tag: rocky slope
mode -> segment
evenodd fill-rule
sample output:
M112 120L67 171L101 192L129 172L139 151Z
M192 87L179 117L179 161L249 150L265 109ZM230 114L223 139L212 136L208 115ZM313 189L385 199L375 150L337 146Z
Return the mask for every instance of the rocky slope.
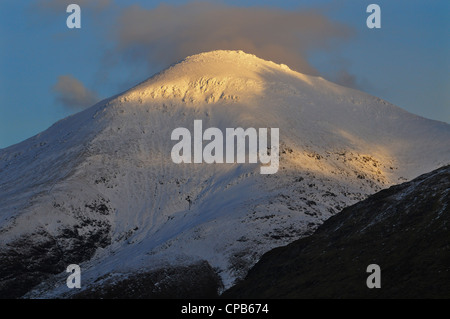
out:
M409 182L384 190L353 206L347 208L325 222L312 236L294 242L287 246L275 249L265 254L249 273L247 278L224 294L225 297L240 298L446 298L450 297L450 166L446 166ZM369 264L378 264L381 269L381 289L368 289L365 281L369 275L366 271Z

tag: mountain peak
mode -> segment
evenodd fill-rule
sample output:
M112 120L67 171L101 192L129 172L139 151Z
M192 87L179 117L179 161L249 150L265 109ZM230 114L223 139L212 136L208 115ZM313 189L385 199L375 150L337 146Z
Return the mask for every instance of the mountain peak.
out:
M150 99L159 100L168 99L185 103L194 103L203 102L207 104L222 101L236 102L262 92L266 86L269 79L275 77L277 82L283 82L282 77L292 77L311 82L310 77L291 70L288 66L261 59L254 55L239 51L217 50L193 55L188 57L157 74L128 91L122 99L127 100L136 100L140 101Z
M259 58L256 55L247 53L241 50L215 50L213 51L205 52L193 55L188 57L183 60L183 62L191 63L202 62L221 62L219 63L228 62L237 63L241 65L245 65L257 67L263 65L269 65L273 67L278 67L282 69L289 70L289 67L283 64L279 64Z

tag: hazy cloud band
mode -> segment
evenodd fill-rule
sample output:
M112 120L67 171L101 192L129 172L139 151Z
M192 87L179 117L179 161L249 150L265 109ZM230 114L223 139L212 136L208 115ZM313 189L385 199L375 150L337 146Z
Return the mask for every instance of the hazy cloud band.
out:
M117 50L127 58L136 61L144 59L151 63L155 61L167 64L173 63L186 57L197 53L219 49L240 50L257 55L261 58L279 63L284 63L301 72L311 74L318 74L317 70L308 62L307 56L310 51L316 49L328 50L336 40L345 40L353 34L353 30L343 24L331 21L326 17L318 12L312 11L290 11L272 8L242 7L232 7L221 4L198 2L193 2L176 6L163 4L154 9L145 9L136 5L124 9L120 16L117 31L118 45Z

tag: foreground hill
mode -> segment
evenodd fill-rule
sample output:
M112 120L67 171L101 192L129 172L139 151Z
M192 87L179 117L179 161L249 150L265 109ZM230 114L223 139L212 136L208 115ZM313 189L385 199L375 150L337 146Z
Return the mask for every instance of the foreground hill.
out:
M265 254L250 272L246 279L225 293L225 297L242 298L450 298L450 165L408 182L382 191L357 204L347 208L325 222L312 236L296 241L285 247L275 249ZM367 289L366 280L369 275L366 271L369 264L378 264L381 269L381 289Z

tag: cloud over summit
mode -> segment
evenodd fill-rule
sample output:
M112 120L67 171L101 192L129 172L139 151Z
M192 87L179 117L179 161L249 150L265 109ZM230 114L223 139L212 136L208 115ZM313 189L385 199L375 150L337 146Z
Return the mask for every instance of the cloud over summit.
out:
M311 74L318 74L317 70L308 62L307 56L313 49L329 50L337 40L344 40L352 36L353 30L343 24L334 22L317 11L289 11L281 9L257 7L242 7L228 6L223 4L200 2L193 2L188 4L178 5L167 5L163 4L153 9L146 9L136 5L124 9L120 15L116 29L117 47L117 53L123 54L126 59L135 61L158 62L162 64L170 64L194 54L218 49L233 50L242 50L256 55L261 58L279 63L284 63L301 72Z

